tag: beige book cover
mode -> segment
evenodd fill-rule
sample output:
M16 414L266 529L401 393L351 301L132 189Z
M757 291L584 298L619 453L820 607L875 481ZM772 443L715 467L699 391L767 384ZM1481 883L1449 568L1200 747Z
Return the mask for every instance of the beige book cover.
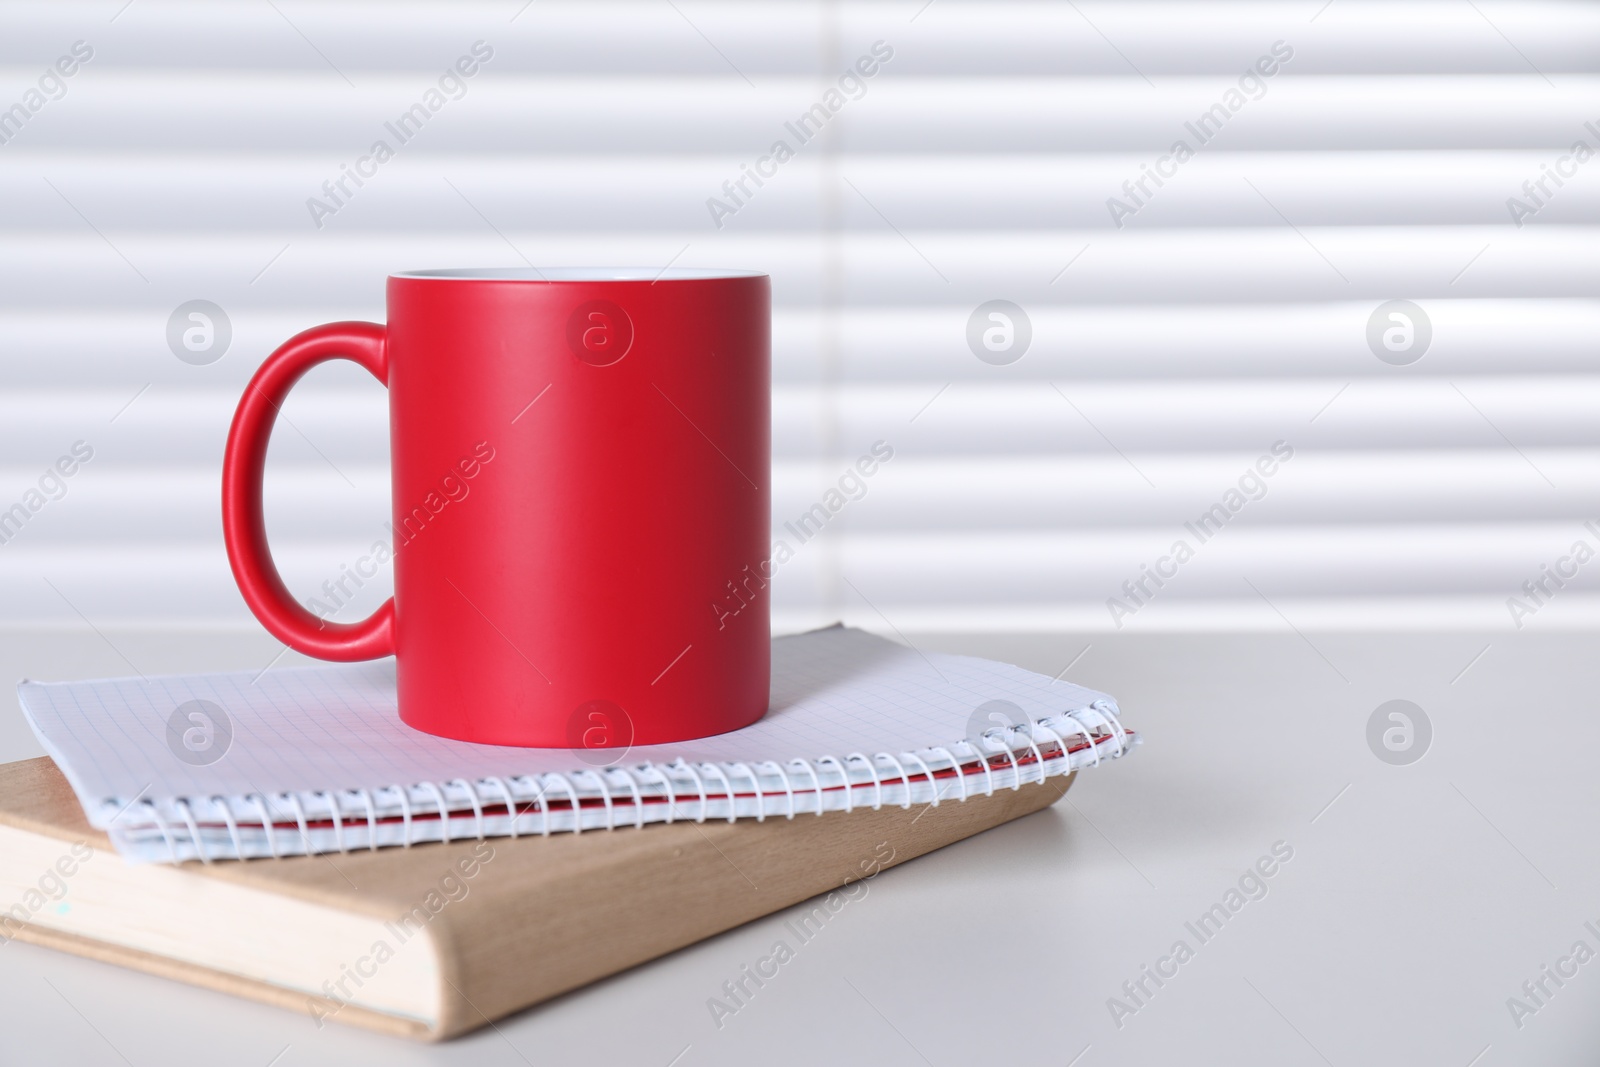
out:
M856 883L885 869L1048 806L1064 794L1072 775L931 807L869 809L754 821L673 824L545 837L497 838L282 859L130 866L90 824L52 760L40 758L0 766L0 941L15 938L272 1003L329 1022L350 1023L425 1040L446 1038L801 901L819 897L809 915L821 922Z

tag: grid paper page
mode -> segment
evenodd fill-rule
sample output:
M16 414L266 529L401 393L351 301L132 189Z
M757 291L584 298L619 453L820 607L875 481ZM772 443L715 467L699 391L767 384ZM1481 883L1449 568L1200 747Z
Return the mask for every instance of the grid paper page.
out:
M177 798L271 797L389 789L414 785L594 770L572 750L484 746L426 735L403 724L397 716L393 660L268 671L58 683L22 682L18 693L35 733L69 780L92 823L105 830L135 800L180 819ZM759 722L738 731L690 742L636 747L626 754L626 764L734 764L914 750L957 744L972 733L975 713L988 701L1005 700L1033 719L1095 706L1117 713L1108 696L1016 667L976 658L920 652L857 630L836 627L774 640L771 708ZM207 764L186 762L167 725L176 708L198 698L223 709L232 732L221 757Z

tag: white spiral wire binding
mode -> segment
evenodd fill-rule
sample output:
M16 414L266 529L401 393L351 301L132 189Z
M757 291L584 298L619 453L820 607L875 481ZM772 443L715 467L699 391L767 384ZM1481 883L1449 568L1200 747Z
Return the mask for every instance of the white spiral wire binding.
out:
M1098 767L1100 760L1100 755L1098 746L1089 727L1074 713L1068 713L1066 720L1073 728L1074 733L1084 738L1093 759L1093 765Z
M943 745L930 745L928 751L946 758L947 763L955 769L955 776L962 784L962 800L966 800L966 776L962 772L962 765L955 760L955 755ZM934 790L934 806L939 804L938 798L944 796L944 788L940 784L938 789Z
M930 749L930 752L943 752L945 759L950 761L950 769L955 772L955 781L959 782L962 787L962 803L965 803L968 792L968 785L966 785L966 773L962 761L955 759L955 753L940 744L938 749Z
M647 769L653 770L663 783L667 794L666 823L670 825L676 820L676 811L677 803L675 787L670 778L660 766L652 763L645 765Z
M546 793L542 779L538 779L527 775L519 777L521 781L528 785L533 794L532 802L537 806L541 837L548 837L551 832L549 806Z
M737 817L735 802L734 790L731 780L726 771L712 763L706 762L701 766L708 770L714 770L722 779L728 801L729 810L727 820L730 824L735 822ZM708 803L703 800L703 804Z
M275 859L279 857L275 834L275 825L262 794L256 792L254 796L254 805L259 813L270 857Z
M485 829L483 807L477 791L463 779L457 778L450 781L448 785L460 785L467 795L475 816L476 840L485 840Z
M562 789L566 794L566 806L573 814L573 833L584 833L584 805L578 795L578 785L573 785L573 779L560 771L549 771L539 775L539 788L549 797L549 780L551 776L562 785ZM547 799L544 808L544 820L554 827L555 823L555 814L550 811L550 803Z
M360 789L357 794L363 802L367 813L367 822L370 851L376 851L378 847L377 840L378 835L377 828L377 818L375 805L371 793L368 789Z
M813 795L816 799L817 808L815 814L820 817L823 811L823 792L819 777L813 765L808 761L798 757L790 761L791 766L798 764L808 772L813 785Z
M1026 740L1028 736L1023 732L1025 724L1015 724L1004 729L1004 735L993 738L1001 745L1008 759L1013 778L1011 788L1013 792L1020 790L1024 782L1024 771L1020 763L1018 750L1014 740L1019 736Z
M1089 704L1089 708L1099 714L1102 724L1108 725L1117 743L1117 753L1119 757L1126 752L1126 731L1121 725L1119 720L1109 709L1109 702L1104 700L1098 700Z
M881 759L889 759L899 767L899 761L887 753L879 752L873 754L869 759L869 767L874 773L876 790L875 797L874 810L880 810L884 804L882 783L878 776L877 762ZM903 779L903 767L900 775Z
M517 821L517 804L514 796L508 784L500 776L490 776L481 781L494 784L500 791L504 798L507 811L509 836L514 840L518 838Z
M1034 727L1039 724L1032 720L1026 726L1027 730L1025 737L1034 755L1039 771L1039 777L1038 782L1042 783L1046 777L1045 756L1033 737ZM1022 778L1020 768L1018 774L1018 784L1020 788Z
M146 800L142 806L148 807L151 815L167 845L172 863L176 864L180 862L175 842L167 823L161 815L159 809L152 801Z
M432 794L440 814L440 841L447 844L451 839L449 829L450 815L447 801L441 788L435 783L428 781L417 783L417 788Z
M766 815L765 795L758 776L748 763L740 761L729 764L736 769L742 769L744 773L750 777L753 789L752 793L758 822L764 822ZM730 786L730 809L735 802Z
M543 775L536 775L525 778L533 788L543 826L542 836L548 837L553 830L553 819L551 809L550 795Z
M344 842L341 812L334 794L326 792L312 794L325 797L328 802L333 829L336 850L343 854L348 852ZM307 844L307 855L311 854L309 838Z
M688 763L681 758L671 765L675 768L682 768L693 778L697 787L699 796L699 805L697 816L694 821L698 823L705 823L707 814L707 794L704 781L700 774Z
M399 786L391 787L397 794L402 813L403 829L403 847L411 848L413 835L413 817L408 790Z
M615 769L623 775L628 784L635 813L635 828L642 829L644 825L644 800L638 783L632 770L624 767Z
M859 752L851 752L844 758L847 766L851 760L860 760L865 763L872 776L875 792L872 807L874 811L881 810L883 800L882 795L882 783L875 764L875 760Z
M592 769L572 772L574 776L582 774L594 779L597 783L602 795L605 813L606 824L604 828L608 830L615 829L615 823L613 801L609 787L601 775Z
M1020 790L1022 783L1020 766L1017 761L1015 753L1010 743L1006 741L999 741L1010 763L1014 778L1012 788L1014 792Z
M522 806L522 801L517 797L518 776L513 776L509 779L496 776L485 780L494 783L505 800L509 822L509 835L515 839L521 835L517 827L518 822L528 813ZM528 801L529 811L537 801L536 797ZM522 777L519 781L527 783L526 777Z
M995 776L994 769L989 764L989 745L974 745L972 737L962 737L962 744L978 754L978 766L984 769L984 797L995 797Z
M906 811L913 805L914 777L906 762L914 763L929 785L929 804L936 807L944 798L945 787L926 759L914 750L898 754L851 752L843 760L828 754L813 761L796 757L784 765L775 760L690 763L681 757L671 763L579 770L517 777L531 789L542 836L550 835L555 820L546 795L550 779L560 783L570 804L573 833L582 833L585 822L584 800L573 778L591 782L604 806L603 825L607 830L619 827L619 803L631 803L635 828L645 826L646 798L640 786L658 780L666 803L665 823L679 818L679 771L694 781L698 798L695 822L706 822L713 798L706 776L719 778L731 823L741 817L734 774L741 774L751 782L755 820L765 821L770 800L760 774L768 771L783 785L785 817L792 820L799 811L797 776L803 769L820 816L826 808L826 792L819 769L830 766L840 775L845 812L854 812L858 785L851 780L850 766L859 760L872 777L874 811L882 808L886 794L878 760L890 764L905 792L899 806ZM1099 699L1086 707L1008 727L960 740L959 745L973 753L984 774L984 796L992 796L996 785L988 744L994 740L1005 750L1013 792L1030 780L1019 760L1023 743L1038 765L1041 784L1056 766L1060 773L1072 773L1071 736L1084 739L1087 760L1096 767L1103 761L1102 744L1114 744L1113 759L1127 753L1129 735L1109 701ZM452 809L448 790L460 787L471 807L477 839L489 836L484 808L492 787L506 803L508 835L517 839L522 810L515 786L497 775L471 783L460 777L444 783L418 782L412 787L432 798L440 814L440 841L451 842ZM326 801L335 849L348 853L341 796L334 792L281 793L294 814L305 854L314 853L305 799ZM180 814L197 857L206 865L214 861L188 797L172 800L173 809ZM238 798L257 810L268 856L280 857L276 820L264 794L257 793ZM947 746L929 746L921 751L943 756L959 786L962 802L973 794L971 761L958 759ZM247 849L228 798L205 797L206 804L220 807L234 858L246 859ZM370 789L348 791L365 809L369 851L379 848L379 805ZM155 802L143 802L174 863L180 862L177 837ZM414 843L414 815L409 788L389 785L399 803L404 847ZM628 784L628 798L614 794L616 774ZM1041 746L1040 736L1060 750L1051 758Z
M787 772L774 760L762 761L761 766L765 767L770 766L775 774L784 784L787 800L787 813L786 817L790 822L794 819L796 812L793 784Z
M1072 714L1072 719L1083 732L1083 740L1090 742L1090 752L1094 752L1094 766L1099 766L1099 745L1094 742L1094 724L1083 721L1082 712Z
M1111 722L1094 707L1081 707L1066 713L1068 717L1090 744L1090 749L1098 755L1104 736L1097 742L1093 731L1098 726L1109 726Z
M306 817L302 800L298 793L281 794L286 796L295 815L304 853L308 855L313 853L309 836L308 821Z
M201 839L197 823L186 798L179 798L173 803L182 816L199 857L204 865L210 865L212 861Z
M835 757L831 755L825 755L816 759L815 763L818 768L831 763L843 779L843 791L846 813L853 812L853 789L847 771L842 763ZM819 786L819 814L822 806L822 796Z
M937 807L940 801L940 790L938 781L924 759L915 753L909 751L902 754L908 758L915 760L921 767L928 781L932 795L931 805ZM907 794L907 807L910 807L911 781L908 776L906 780Z
M531 825L536 826L541 837L548 837L551 831L549 824L549 801L542 781L535 776L515 776L509 780L514 792L522 788L528 795L526 806L519 809L519 818L526 817L532 820Z
M234 858L242 860L245 858L245 852L235 818L225 797L214 796L210 798L213 804L220 806L223 818L228 828L230 840L234 850Z
M614 795L615 786L611 779L610 772L613 768L603 766L602 768L585 770L583 774L594 780L604 806L604 822L602 829L613 830L619 826L618 818L620 806L624 801L620 794Z
M519 787L528 793L527 807L522 807L519 799L518 820L525 816L537 820L536 824L541 830L541 836L548 836L547 819L547 804L541 783L529 776L514 776L508 780L514 797Z
M550 789L543 772L529 776L524 779L532 785L539 802L539 815L542 837L548 837L554 830L554 819L551 807Z
M1073 713L1068 715L1084 738L1093 757L1093 765L1098 767L1101 761L1100 748L1096 741L1093 733L1092 724L1085 722L1079 713Z
M1067 742L1057 731L1042 720L1037 720L1034 724L1035 728L1047 732L1057 745L1060 750L1059 757L1063 762L1064 773L1071 773L1071 761ZM1041 775L1040 782L1044 782L1044 760L1041 755ZM1032 740L1030 730L1030 742Z
M909 810L911 803L911 792L912 782L903 765L897 757L887 752L881 752L874 758L881 758L892 762L895 766L899 779L904 783L905 791L905 799L901 806L903 810Z
M1070 727L1074 727L1078 725L1076 720L1067 715L1064 722L1062 718L1056 719L1052 726L1063 747L1069 760L1071 755L1070 749L1074 732Z
M1109 709L1104 702L1098 702L1090 705L1090 710L1096 713L1104 725L1108 726L1113 738L1118 745L1117 756L1124 752L1126 732L1122 728L1120 722L1110 714Z
M540 776L541 787L545 778L550 777L556 778L564 788L568 796L573 818L573 832L580 835L582 831L582 812L580 799L573 783L566 774L559 772L549 772L549 774ZM549 806L545 805L545 817L547 825L552 821Z

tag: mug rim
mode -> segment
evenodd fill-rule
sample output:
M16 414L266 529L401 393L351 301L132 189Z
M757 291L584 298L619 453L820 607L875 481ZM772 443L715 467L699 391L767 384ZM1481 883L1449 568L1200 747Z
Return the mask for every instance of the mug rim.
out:
M390 278L410 280L479 281L516 281L538 283L572 283L690 281L768 277L765 272L739 269L685 267L662 268L629 266L614 266L537 268L533 267L448 268L412 270L392 273Z

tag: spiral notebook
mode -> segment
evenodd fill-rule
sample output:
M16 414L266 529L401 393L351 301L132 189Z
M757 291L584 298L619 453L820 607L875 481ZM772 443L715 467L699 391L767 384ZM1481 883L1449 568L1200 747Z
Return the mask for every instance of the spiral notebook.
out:
M921 652L861 631L839 626L773 640L772 704L763 719L742 730L690 742L615 750L524 749L477 745L419 733L398 720L393 661L232 673L19 684L20 703L37 737L69 782L92 826L105 832L122 855L142 863L270 857L487 837L594 831L686 820L787 817L862 807L935 805L1062 775L1124 755L1140 738L1122 726L1110 696L1013 666L972 657Z

